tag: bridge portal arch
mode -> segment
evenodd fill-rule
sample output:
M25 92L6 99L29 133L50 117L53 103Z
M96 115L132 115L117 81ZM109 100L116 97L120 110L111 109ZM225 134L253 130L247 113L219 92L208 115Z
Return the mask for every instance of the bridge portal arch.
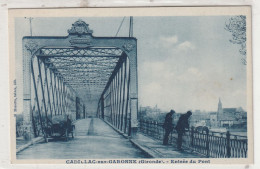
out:
M35 121L37 120L42 123L40 128L42 129L44 125L47 125L52 116L63 114L76 114L77 109L84 111L82 117L86 117L86 111L90 116L94 114L110 123L122 131L134 136L138 126L137 116L138 100L137 60L137 39L132 37L94 37L87 23L81 20L77 20L68 31L68 36L29 36L23 37L23 107L24 123L26 127L32 129L27 132L35 133Z

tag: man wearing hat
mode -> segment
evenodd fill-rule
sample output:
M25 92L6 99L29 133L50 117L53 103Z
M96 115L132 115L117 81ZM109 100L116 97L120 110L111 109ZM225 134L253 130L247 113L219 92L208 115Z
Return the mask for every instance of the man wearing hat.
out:
M185 114L181 115L177 123L176 128L175 128L178 134L177 144L177 148L178 150L182 150L182 137L185 132L185 129L189 129L189 122L188 120L192 114L192 113L193 112L189 111Z
M169 135L173 129L172 118L172 117L175 112L176 111L172 110L170 112L166 114L165 120L163 126L164 130L165 128L165 133L163 141L163 145L167 145L168 143Z

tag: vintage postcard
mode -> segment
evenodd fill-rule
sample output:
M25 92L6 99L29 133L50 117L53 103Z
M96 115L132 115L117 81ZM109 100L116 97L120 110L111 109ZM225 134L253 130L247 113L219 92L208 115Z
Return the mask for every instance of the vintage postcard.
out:
M253 164L253 158L252 68L251 43L251 7L246 6L238 7L162 7L140 8L78 8L56 9L9 9L10 78L11 112L11 163L18 164L95 164Z

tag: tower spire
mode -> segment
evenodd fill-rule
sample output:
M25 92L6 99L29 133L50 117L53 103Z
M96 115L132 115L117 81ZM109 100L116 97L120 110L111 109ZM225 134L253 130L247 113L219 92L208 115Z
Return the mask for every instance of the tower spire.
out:
M218 110L218 114L222 114L223 112L221 100L219 97Z

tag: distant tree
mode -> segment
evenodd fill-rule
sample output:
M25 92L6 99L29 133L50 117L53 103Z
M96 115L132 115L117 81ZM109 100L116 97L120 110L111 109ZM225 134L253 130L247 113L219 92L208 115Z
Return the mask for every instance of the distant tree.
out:
M242 62L245 66L247 63L246 56L247 52L246 47L246 16L242 15L238 16L235 16L230 18L228 22L226 24L225 29L230 32L232 33L232 39L230 39L230 42L234 44L238 44L242 47L241 48L239 51L242 56Z

